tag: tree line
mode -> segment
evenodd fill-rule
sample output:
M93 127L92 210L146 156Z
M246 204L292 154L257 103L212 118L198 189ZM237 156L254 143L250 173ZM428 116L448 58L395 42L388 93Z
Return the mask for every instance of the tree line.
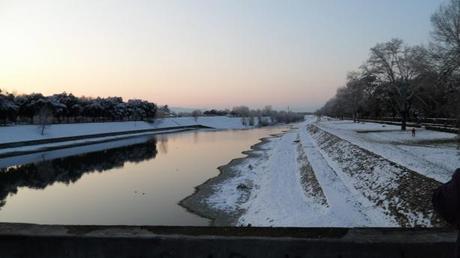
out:
M408 121L419 121L430 118L446 118L455 121L456 125L460 127L460 0L451 0L439 8L431 17L432 28L431 43L427 46L418 45L410 47L400 39L393 39L387 42L379 43L370 49L369 57L359 69L348 74L346 85L338 89L334 97L317 111L317 115L325 115L342 118L349 117L356 121L361 118L383 119L388 118L401 121L401 129L405 130Z
M196 119L200 116L224 116L241 117L242 124L252 126L256 125L256 119L258 121L257 125L262 126L266 126L275 124L280 123L290 123L302 121L304 120L304 115L296 112L289 111L282 111L274 110L270 104L261 109L251 109L248 107L243 105L241 106L236 106L231 109L219 110L214 109L203 111L199 110L195 110L190 113L180 113L179 116L192 116Z
M94 98L86 97L77 97L71 94L64 93L45 96L39 93L26 94L16 95L0 90L0 123L34 123L38 124L51 123L92 122L115 121L140 120L147 120L152 119L161 112L168 112L167 106L158 108L156 104L148 101L137 99L131 99L125 102L121 97Z

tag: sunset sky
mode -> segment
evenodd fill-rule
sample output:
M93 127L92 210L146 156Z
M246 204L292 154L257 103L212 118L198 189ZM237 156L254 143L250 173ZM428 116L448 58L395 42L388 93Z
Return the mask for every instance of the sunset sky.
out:
M121 96L125 99L140 98L172 106L199 108L229 108L236 105L246 105L257 108L268 104L284 109L288 106L295 110L315 110L334 94L336 88L344 84L347 72L357 68L367 58L369 47L397 36L410 44L426 44L429 40L431 15L443 1L437 0L307 0L300 1L282 0L198 0L194 1L86 0L74 1L58 0L0 1L0 88L19 93L41 92L47 95L64 91L80 96Z

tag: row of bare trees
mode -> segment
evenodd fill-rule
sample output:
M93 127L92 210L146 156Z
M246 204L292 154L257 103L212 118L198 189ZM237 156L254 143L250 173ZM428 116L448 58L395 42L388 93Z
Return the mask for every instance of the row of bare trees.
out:
M284 111L274 110L270 104L261 109L251 109L246 106L242 105L240 106L236 106L231 109L219 110L214 109L203 111L197 109L189 113L181 113L177 115L182 116L192 116L196 120L201 116L224 116L237 117L241 118L242 124L252 126L266 126L281 123L292 123L302 121L304 120L304 115L300 113L289 111Z
M394 39L387 42L376 44L370 51L369 57L358 71L352 72L348 75L346 85L338 89L336 95L317 111L318 114L339 117L353 117L354 121L361 117L374 118L392 117L401 120L401 129L405 131L407 121L440 117L460 120L460 0L451 0L446 4L441 6L431 17L432 27L432 40L429 46L409 46L399 39Z

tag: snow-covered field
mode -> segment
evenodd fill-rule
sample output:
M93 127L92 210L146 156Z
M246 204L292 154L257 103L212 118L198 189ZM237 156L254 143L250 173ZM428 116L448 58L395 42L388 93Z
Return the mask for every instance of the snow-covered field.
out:
M198 117L196 120L192 117L166 118L162 119L158 119L153 123L149 123L141 121L121 122L89 123L63 124L56 124L47 126L42 136L41 131L38 125L29 125L7 126L0 127L0 143L6 143L37 140L66 137L117 132L135 131L139 130L163 128L185 126L202 125L218 129L240 129L249 127L242 124L241 118L231 117L218 116L214 117Z
M211 209L223 211L229 214L238 214L236 225L271 226L334 227L388 227L443 226L444 224L433 211L431 204L431 191L450 178L455 168L460 167L460 152L456 147L456 135L418 129L415 138L408 132L400 132L398 127L371 123L355 123L348 121L326 121L316 122L315 117L308 117L304 123L298 124L280 137L274 137L252 153L259 155L251 155L234 167L234 175L213 186L213 190L203 202L207 203Z
M318 127L343 139L379 155L389 160L441 182L447 182L455 169L460 167L460 158L456 143L456 134L433 131L417 128L415 137L413 137L410 131L400 131L399 126L385 125L373 123L354 123L351 121L324 121L318 123Z

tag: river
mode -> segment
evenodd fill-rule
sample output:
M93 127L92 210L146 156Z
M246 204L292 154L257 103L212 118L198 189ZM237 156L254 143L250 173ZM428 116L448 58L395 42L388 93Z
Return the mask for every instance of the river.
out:
M0 221L5 222L36 223L42 224L161 225L207 226L211 221L191 213L177 203L194 192L194 187L219 174L217 167L226 164L235 158L244 156L241 152L247 150L261 138L283 131L283 127L242 130L208 131L198 131L139 137L104 143L0 159Z

